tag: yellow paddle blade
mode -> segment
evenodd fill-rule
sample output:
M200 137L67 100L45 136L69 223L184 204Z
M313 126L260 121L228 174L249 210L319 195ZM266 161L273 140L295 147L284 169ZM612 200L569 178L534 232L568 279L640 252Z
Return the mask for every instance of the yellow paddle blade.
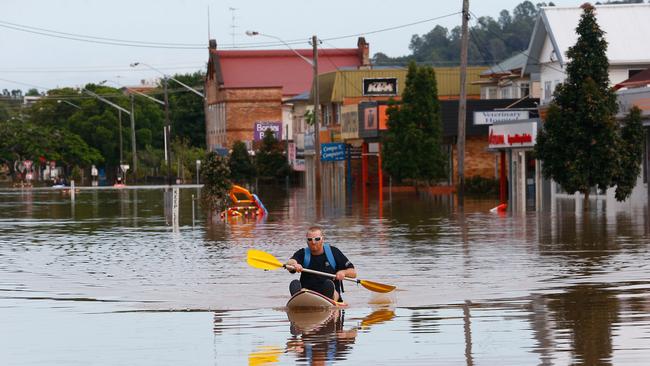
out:
M251 249L247 251L247 263L251 266L255 268L267 270L274 270L283 267L283 263L279 261L272 255L268 253L259 250Z
M375 311L367 316L363 318L361 323L362 327L369 327L370 325L379 324L393 319L395 315L394 311L387 309L380 309Z
M249 354L249 366L254 366L267 365L279 362L279 355L283 352L279 347L271 346L264 346L262 347L258 347L259 350Z
M375 282L366 280L360 280L359 283L364 287L369 290L380 293L387 293L393 291L396 287L396 286L385 284Z

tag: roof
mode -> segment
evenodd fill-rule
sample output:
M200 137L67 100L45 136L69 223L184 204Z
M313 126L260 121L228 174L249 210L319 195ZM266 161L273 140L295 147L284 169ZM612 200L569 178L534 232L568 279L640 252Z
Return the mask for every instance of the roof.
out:
M595 5L595 14L598 24L605 33L605 38L608 43L607 56L611 65L640 64L650 63L650 42L647 42L647 34L650 34L650 4L624 4L622 5ZM569 61L566 55L567 50L577 42L577 37L576 29L583 11L582 7L543 7L541 9L532 34L528 50L529 60L523 72L539 72L538 64L545 39L548 36L560 63L564 65Z
M494 74L510 74L510 71L521 69L525 64L527 60L527 55L522 52L518 52L517 54L493 66L487 70L481 72L481 76L490 76Z
M282 87L282 96L293 96L311 88L313 73L313 69L310 63L298 56L299 55L311 61L313 53L311 49L298 49L294 50L209 50L217 56L224 88ZM342 67L357 67L361 65L358 48L352 49L319 49L318 53L319 59L318 65L319 73L326 73Z
M646 69L646 70L639 72L630 78L614 86L614 89L629 88L642 87L650 85L650 68Z
M344 101L344 98L363 97L363 80L369 78L398 78L397 94L401 95L405 87L406 76L409 69L402 67L396 67L391 69L384 68L378 69L340 70L319 75L320 89L320 93L319 98L321 103L339 103ZM455 96L460 94L460 74L459 67L434 67L436 78L439 96ZM487 67L467 67L467 94L471 94L480 95L480 87L470 84L473 82L479 80L479 76Z

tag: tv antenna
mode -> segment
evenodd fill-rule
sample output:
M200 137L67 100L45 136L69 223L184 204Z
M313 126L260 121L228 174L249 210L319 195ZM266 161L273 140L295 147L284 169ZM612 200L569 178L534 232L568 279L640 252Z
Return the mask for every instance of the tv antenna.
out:
M237 26L236 25L236 17L235 13L238 9L239 8L229 7L229 11L231 12L231 27L230 25L231 30L232 44L233 48L235 45L235 38L237 33L235 29L239 27Z

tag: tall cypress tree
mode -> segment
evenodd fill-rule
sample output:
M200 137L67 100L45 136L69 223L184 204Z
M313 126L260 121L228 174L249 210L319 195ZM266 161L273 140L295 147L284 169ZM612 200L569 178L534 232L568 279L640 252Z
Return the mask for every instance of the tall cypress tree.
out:
M429 182L446 177L446 157L441 147L442 137L442 130L436 80L434 70L429 66L418 67L414 62L410 62L401 103L393 103L388 110L388 129L383 138L382 156L383 168L394 178L399 182L404 179Z
M567 51L567 55L570 61L567 65L567 79L555 89L554 99L549 108L547 118L538 136L535 151L538 158L543 161L542 172L545 177L554 179L567 193L582 192L585 197L585 208L588 208L590 188L596 186L601 190L613 185L615 176L619 171L619 129L614 116L617 111L616 96L609 84L608 70L609 66L606 54L607 42L604 37L604 33L597 24L593 6L585 3L579 24L576 30L578 37L577 43Z

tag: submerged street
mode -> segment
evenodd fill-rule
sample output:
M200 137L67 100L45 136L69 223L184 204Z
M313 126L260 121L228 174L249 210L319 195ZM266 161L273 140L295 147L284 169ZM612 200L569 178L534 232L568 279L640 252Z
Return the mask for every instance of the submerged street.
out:
M433 364L600 364L633 365L650 356L647 338L650 331L650 266L648 217L646 211L614 212L594 208L588 215L564 203L559 213L530 213L511 216L488 213L494 200L469 200L461 213L450 197L386 192L380 205L375 191L364 201L359 192L347 199L327 197L315 207L304 188L258 188L270 215L263 220L208 224L200 209L192 227L192 195L198 196L198 188L181 189L179 231L165 224L163 189L81 190L74 199L56 190L0 190L0 343L0 360L9 365L64 364L116 365L123 364L171 365L188 363L204 365L315 364L329 360L341 364ZM314 223L323 227L326 242L343 250L357 269L360 278L398 286L396 291L382 295L346 282L344 297L350 306L346 310L304 315L285 311L289 282L297 276L283 270L263 271L246 265L247 249L265 250L283 262L304 245L304 231Z

